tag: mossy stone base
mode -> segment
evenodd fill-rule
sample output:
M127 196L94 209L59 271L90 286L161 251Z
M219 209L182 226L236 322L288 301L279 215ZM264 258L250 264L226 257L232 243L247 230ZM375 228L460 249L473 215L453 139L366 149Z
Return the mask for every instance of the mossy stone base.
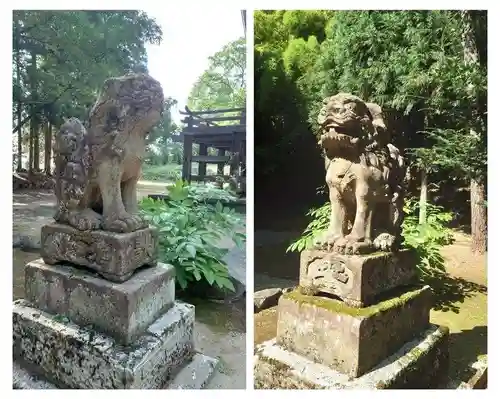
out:
M378 364L372 371L357 378L350 377L346 374L338 372L322 364L316 363L304 357L289 351L278 345L275 340L268 341L256 347L254 365L255 389L423 389L436 388L447 378L449 357L448 350L448 342L449 332L447 328L432 325L415 339L401 347L398 351Z
M181 367L194 357L194 306L178 302L148 328L133 344L125 346L119 344L111 337L98 333L89 326L79 326L60 316L55 316L32 307L24 300L14 301L13 314L13 345L14 361L26 369L60 388L79 389L160 389L178 372Z
M416 270L416 260L413 252L407 249L392 253L380 252L364 255L344 255L323 250L306 250L301 253L300 262L300 286L304 288L304 292L325 293L335 295L351 306L358 307L369 306L376 302L377 296L394 288L415 283L417 277Z
M396 351L407 342L429 327L429 314L431 307L431 289L427 286L422 288L415 288L367 308L353 308L346 305L342 301L328 298L304 295L297 291L293 291L282 296L279 301L276 342L283 348L352 377L358 377L369 371L387 357Z

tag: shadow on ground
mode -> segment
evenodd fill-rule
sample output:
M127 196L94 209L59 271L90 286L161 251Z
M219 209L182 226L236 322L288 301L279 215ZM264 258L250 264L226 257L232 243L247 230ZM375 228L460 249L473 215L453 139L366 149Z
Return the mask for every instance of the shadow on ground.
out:
M465 381L472 377L474 370L468 368L464 368L464 365L470 365L476 361L479 357L487 354L487 326L476 326L471 329L451 334L450 337L450 370L449 374L458 380Z
M455 277L445 272L438 271L422 278L422 282L430 286L434 296L434 310L445 312L452 311L450 312L458 313L460 309L459 304L464 302L466 298L470 298L479 293L486 294L487 292L487 286L471 282L459 277Z

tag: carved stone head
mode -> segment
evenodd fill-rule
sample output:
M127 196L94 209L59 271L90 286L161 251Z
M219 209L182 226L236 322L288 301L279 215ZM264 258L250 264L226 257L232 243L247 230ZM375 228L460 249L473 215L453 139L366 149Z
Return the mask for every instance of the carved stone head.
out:
M147 74L131 74L106 80L98 99L90 113L90 125L102 124L104 122L108 131L129 129L139 131L145 134L160 121L164 106L164 97L162 88L159 82Z
M384 121L381 107L373 103L366 103L361 99L354 95L346 93L339 93L339 94L323 99L323 106L318 116L318 120L321 130L321 137L318 144L326 150L328 158L340 154L344 151L357 153L362 152L368 147L373 147L374 142L388 141L386 135L387 130Z
M75 118L70 118L65 121L61 127L58 135L56 135L55 147L55 151L62 156L69 156L73 154L81 143L86 132L86 130L83 124L79 119Z

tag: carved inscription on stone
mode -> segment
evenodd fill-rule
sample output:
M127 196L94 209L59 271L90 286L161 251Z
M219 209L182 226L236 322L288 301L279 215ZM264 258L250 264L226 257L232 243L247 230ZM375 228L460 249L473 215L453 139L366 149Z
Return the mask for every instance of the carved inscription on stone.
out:
M315 281L322 280L329 281L336 280L344 284L346 284L349 280L349 275L343 261L339 259L317 259L310 263L308 270L308 277Z

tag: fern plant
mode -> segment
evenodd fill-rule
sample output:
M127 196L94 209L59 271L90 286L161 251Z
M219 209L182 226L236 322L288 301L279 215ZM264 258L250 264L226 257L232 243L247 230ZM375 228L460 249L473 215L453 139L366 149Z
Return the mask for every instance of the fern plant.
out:
M402 226L402 235L404 239L403 247L415 250L418 257L418 264L417 266L422 276L432 274L437 271L444 271L445 267L443 258L440 252L441 247L453 243L453 231L446 226L453 218L452 212L446 212L442 207L428 203L426 206L427 218L424 224L419 225L418 214L419 204L417 200L413 198L408 198L405 202L403 210L405 214L404 222ZM319 208L308 211L307 215L313 219L306 228L301 236L287 248L287 252L300 252L306 249L312 248L315 238L322 233L328 228L330 212L330 204L327 203Z

